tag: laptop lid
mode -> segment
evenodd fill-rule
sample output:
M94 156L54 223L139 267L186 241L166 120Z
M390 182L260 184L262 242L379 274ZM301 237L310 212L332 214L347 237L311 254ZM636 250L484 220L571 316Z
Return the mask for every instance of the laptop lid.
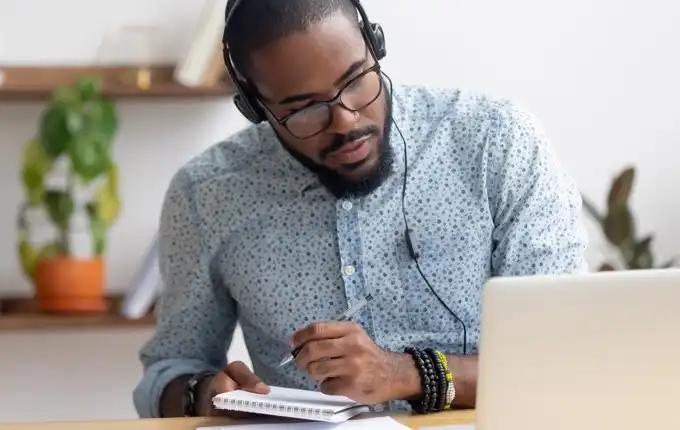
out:
M477 430L645 430L680 429L680 269L593 273L572 275L493 278L486 283L483 296L476 420Z

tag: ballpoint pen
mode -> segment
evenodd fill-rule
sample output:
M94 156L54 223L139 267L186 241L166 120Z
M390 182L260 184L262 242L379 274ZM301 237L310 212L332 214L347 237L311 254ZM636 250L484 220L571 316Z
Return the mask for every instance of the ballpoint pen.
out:
M348 309L333 321L340 322L346 321L350 319L370 301L373 299L372 295L369 293L361 300L353 306ZM302 346L296 348L280 362L279 367L280 367L294 360L302 349Z

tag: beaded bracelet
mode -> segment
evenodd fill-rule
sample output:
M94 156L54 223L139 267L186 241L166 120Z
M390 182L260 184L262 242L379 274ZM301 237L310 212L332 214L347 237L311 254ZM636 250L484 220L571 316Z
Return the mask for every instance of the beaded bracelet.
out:
M435 401L437 396L436 389L436 377L431 360L428 355L419 349L413 347L409 347L404 351L411 355L419 372L422 392L421 398L417 401L409 401L410 406L416 413L425 414L431 410L430 405Z
M427 348L425 351L433 361L438 384L438 396L435 403L433 405L432 410L436 412L440 412L444 410L446 405L446 397L448 389L448 381L446 377L445 369L440 357L435 350L431 348Z
M429 377L430 391L430 400L427 408L427 412L437 411L436 410L440 398L442 394L440 387L440 382L441 376L438 371L436 367L436 362L432 358L432 356L425 351L421 351L422 356L428 370L431 370L431 376Z
M446 355L440 351L436 351L445 370L446 379L448 383L447 386L446 398L445 405L444 409L447 410L451 408L452 403L455 398L455 390L453 374L451 372L448 366Z

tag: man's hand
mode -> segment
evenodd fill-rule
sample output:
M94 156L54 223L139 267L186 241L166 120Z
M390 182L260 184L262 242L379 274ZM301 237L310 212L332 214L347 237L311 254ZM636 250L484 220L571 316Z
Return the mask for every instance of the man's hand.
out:
M197 411L200 416L228 416L234 418L239 418L253 416L250 414L216 409L213 405L212 398L218 394L239 389L261 394L269 394L270 388L265 384L248 368L246 364L240 361L237 361L230 364L210 379L205 381L199 386L197 402Z
M326 394L346 396L358 402L369 404L375 404L393 400L407 399L418 396L420 387L418 371L409 355L384 351L374 343L360 326L351 322L319 322L311 325L295 333L291 342L294 347L303 346L296 359L297 367L305 370L316 380L321 381L321 391Z

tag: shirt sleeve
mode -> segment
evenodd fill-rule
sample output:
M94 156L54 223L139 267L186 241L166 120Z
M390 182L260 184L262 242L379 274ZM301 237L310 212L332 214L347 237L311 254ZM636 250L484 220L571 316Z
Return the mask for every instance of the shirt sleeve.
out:
M492 276L506 276L580 273L588 270L584 254L587 240L581 219L581 195L574 182L561 166L552 152L544 132L533 116L512 106L506 106L493 113L487 139L487 182L491 212L494 222L492 261Z
M237 319L234 301L220 280L220 276L212 270L211 257L201 231L201 223L197 209L196 194L192 187L191 180L185 172L181 171L173 177L163 204L158 237L159 255L159 266L164 286L162 295L156 309L157 326L154 335L142 348L139 355L143 368L143 375L133 393L133 402L140 418L154 418L160 416L160 397L166 385L179 376L223 368L226 363L226 351L233 335Z

